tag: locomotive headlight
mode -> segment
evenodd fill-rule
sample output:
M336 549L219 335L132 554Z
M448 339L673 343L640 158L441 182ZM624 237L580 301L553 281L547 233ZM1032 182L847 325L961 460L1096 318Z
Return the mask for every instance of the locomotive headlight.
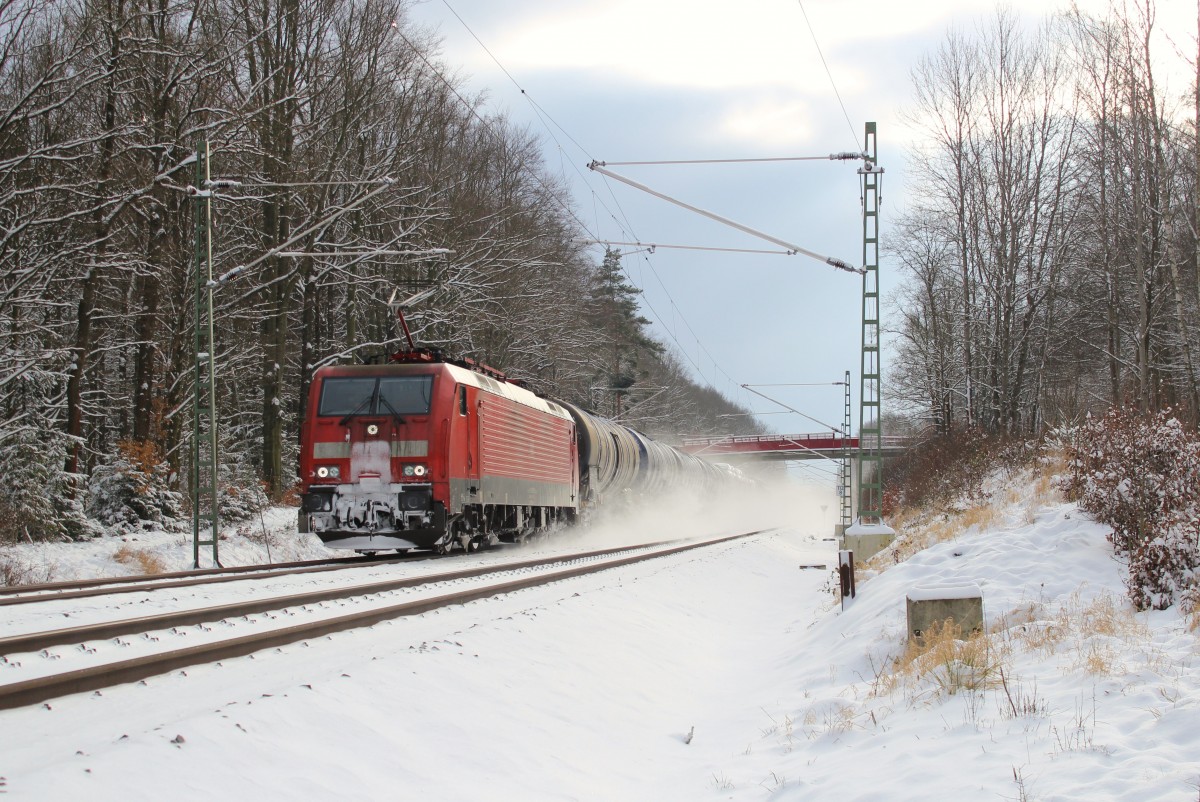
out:
M369 424L366 428L367 434L373 436L379 433L379 426L376 424Z
M329 475L329 469L325 466L317 467L316 474L319 478L327 478Z
M336 479L340 477L340 468L337 466L319 466L316 470L316 476L321 479L330 478Z
M417 465L413 468L413 472L415 476L420 477L424 476L427 472L427 468L423 465Z
M403 469L403 474L408 477L413 476L415 470L413 465L405 465Z

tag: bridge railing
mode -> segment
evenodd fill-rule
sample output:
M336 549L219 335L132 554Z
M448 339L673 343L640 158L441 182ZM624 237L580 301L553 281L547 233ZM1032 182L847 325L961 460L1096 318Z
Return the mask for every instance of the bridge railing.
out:
M845 446L857 449L859 437L855 436L846 436L837 432L821 432L817 433L749 435L733 436L692 436L682 438L682 446L687 449L711 446L760 446L764 444L779 444L783 447L790 443L804 444L806 448L841 448ZM905 448L911 443L910 437L891 435L882 437L882 446L886 449Z
M790 440L801 441L823 440L838 441L846 440L857 441L857 437L846 437L840 433L832 432L788 434L751 435L745 436L702 436L684 437L682 442L683 446L699 446L721 444L753 444L786 441Z

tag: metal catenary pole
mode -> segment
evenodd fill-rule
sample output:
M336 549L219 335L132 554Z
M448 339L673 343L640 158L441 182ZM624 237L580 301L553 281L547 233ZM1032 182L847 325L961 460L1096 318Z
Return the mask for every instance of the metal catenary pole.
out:
M195 286L194 333L195 380L193 404L194 417L191 480L193 527L193 562L196 569L200 567L200 551L202 546L211 546L211 559L214 566L220 566L218 551L218 444L216 416L212 264L212 196L210 183L209 144L205 139L197 147L194 194L195 214L194 274Z
M851 373L848 369L845 373L844 393L843 451L841 460L838 491L840 499L839 537L852 524L853 512L851 478L851 466L852 450L847 442L851 432L852 422L851 379Z
M858 469L858 519L861 524L882 523L882 431L881 408L880 318L878 214L880 187L883 171L877 164L876 122L866 122L865 128L864 152L866 159L863 167L857 170L862 178L863 238L862 348L861 352Z

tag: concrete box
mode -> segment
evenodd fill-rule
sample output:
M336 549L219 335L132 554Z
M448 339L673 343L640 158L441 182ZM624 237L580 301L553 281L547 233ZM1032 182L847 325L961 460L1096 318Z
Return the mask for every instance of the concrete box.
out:
M982 592L978 586L972 583L947 583L914 587L907 595L907 621L909 638L919 640L931 625L948 619L953 620L964 637L975 631L983 631L984 626Z
M855 559L859 561L866 561L889 545L895 538L895 530L885 524L863 524L856 521L846 529L841 539L843 548L854 552Z

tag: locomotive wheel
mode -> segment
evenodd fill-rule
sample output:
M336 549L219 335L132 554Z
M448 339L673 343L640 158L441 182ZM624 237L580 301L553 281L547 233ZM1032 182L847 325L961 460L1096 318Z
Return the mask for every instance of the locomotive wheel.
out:
M440 555L444 555L448 553L450 547L448 543L444 543L440 542L433 545L433 550L436 554Z

